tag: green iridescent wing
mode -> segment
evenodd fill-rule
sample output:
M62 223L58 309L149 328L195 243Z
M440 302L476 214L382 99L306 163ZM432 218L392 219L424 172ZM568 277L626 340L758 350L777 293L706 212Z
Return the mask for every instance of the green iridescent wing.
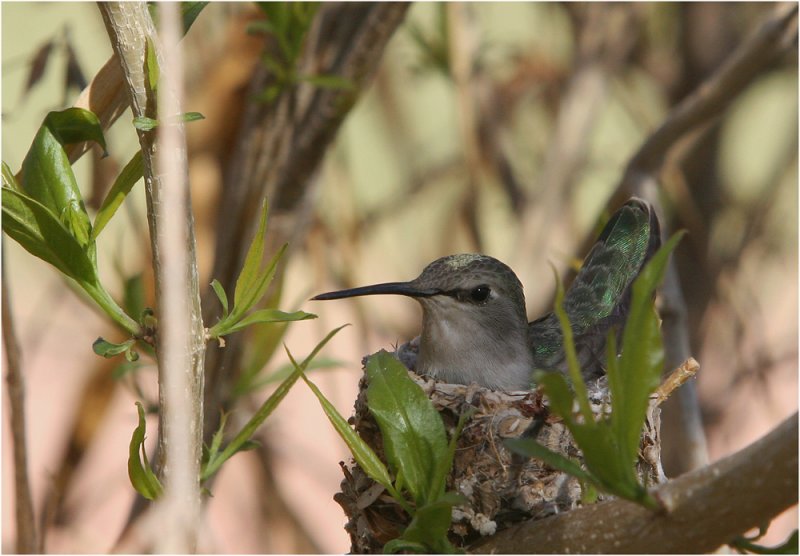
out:
M609 328L624 323L630 300L630 286L644 264L660 245L660 232L657 218L651 206L642 200L634 198L626 203L612 216L586 258L578 274L566 294L564 305L573 329L579 358L587 374L595 374L597 367L602 364L605 341ZM563 353L560 329L555 315L550 314L529 324L529 333L537 368L563 368Z

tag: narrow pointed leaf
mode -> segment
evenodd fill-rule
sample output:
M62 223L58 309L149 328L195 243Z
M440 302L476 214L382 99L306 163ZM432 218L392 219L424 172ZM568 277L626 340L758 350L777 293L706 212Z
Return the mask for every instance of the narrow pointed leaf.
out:
M138 413L138 425L133 432L129 448L128 471L129 477L132 485L141 495L150 500L154 500L160 496L163 491L162 485L150 467L147 458L144 446L145 435L146 431L146 423L144 410L140 402L136 402Z
M580 410L586 422L592 421L593 417L588 397L587 389L582 376L576 352L571 324L563 305L565 293L563 286L554 267L553 268L557 285L557 289L554 310L558 318L561 327L565 354L568 366L568 372L572 385L573 390L577 399Z
M236 282L234 294L234 311L244 315L256 302L255 294L258 289L259 278L263 275L260 271L263 258L268 209L266 201L262 205L260 218L257 230L248 250L244 263ZM283 252L282 248L276 256L280 256Z
M122 170L107 194L95 218L94 225L92 232L92 240L96 239L135 185L143 176L144 166L141 151L137 151L132 158Z
M617 382L618 392L612 392L613 413L612 418L620 439L621 456L633 463L638 452L639 442L650 395L659 385L664 362L664 356L658 318L653 307L653 294L663 278L669 256L684 234L680 232L673 235L668 242L657 251L634 282L631 307L623 335L622 353L618 368L621 379Z
M357 463L367 475L391 492L393 488L388 470L372 449L350 426L347 421L325 397L317 387L303 375L304 381L316 396L329 420L342 439L347 445Z
M345 326L342 326L331 331L314 349L311 353L301 364L296 366L295 370L259 408L251 418L224 449L213 463L209 462L201 472L201 480L205 480L212 476L226 460L242 449L256 431L283 399L311 361L336 333Z
M8 188L21 192L22 190L13 173L8 166L3 160L2 165L2 186Z
M133 124L135 128L141 131L150 131L158 126L158 120L151 118L142 116L138 116L133 119Z
M318 318L317 315L300 311L289 313L273 309L261 309L253 312L240 320L235 324L226 329L225 333L228 334L238 331L250 325L257 323L269 323L288 322Z
M223 320L228 314L228 302L227 295L221 283L217 279L213 279L211 283L212 288L220 302L223 310Z
M187 112L179 115L179 120L183 122L189 122L206 119L204 115L198 112Z
M504 440L504 444L512 451L522 455L539 459L552 468L569 474L585 482L593 482L593 477L589 474L574 461L547 448L533 439L525 438L510 438Z
M156 93L158 89L159 73L159 66L157 58L155 46L150 36L146 37L146 57L147 82L151 92Z

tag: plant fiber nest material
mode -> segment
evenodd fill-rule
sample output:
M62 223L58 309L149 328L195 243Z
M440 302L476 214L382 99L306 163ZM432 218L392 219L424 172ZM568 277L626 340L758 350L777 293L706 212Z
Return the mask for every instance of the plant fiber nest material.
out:
M429 397L442 417L449 434L453 432L460 414L470 410L475 411L459 437L452 471L446 488L463 496L468 503L454 507L450 539L456 547L467 549L474 542L520 521L542 518L573 509L582 504L582 489L578 480L537 460L513 453L504 444L504 438L533 438L550 449L582 463L582 456L572 437L558 416L551 414L540 390L510 393L490 390L473 384L468 386L437 382L409 371L411 377ZM345 528L350 535L352 553L380 553L386 543L399 535L411 520L397 502L378 484L371 480L352 459L348 464L341 463L344 476L340 491L334 498L342 507L348 519ZM659 409L656 403L651 403L641 441L637 473L648 486L665 480L660 462ZM366 406L366 373L360 381L360 390L350 422L358 433L385 462L381 433ZM595 414L607 411L609 400L604 377L589 384L591 407ZM599 493L598 500L608 499L609 495Z

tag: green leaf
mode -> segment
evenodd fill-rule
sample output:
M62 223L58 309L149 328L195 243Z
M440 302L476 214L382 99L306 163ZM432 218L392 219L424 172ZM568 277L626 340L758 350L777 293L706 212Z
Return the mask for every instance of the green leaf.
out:
M144 170L142 153L138 150L122 170L107 194L94 220L94 226L91 235L92 240L96 239L122 203L137 182L142 179Z
M295 367L289 363L280 367L266 376L259 378L250 377L249 381L238 381L234 387L233 392L234 396L240 396L257 390L263 387L283 380L291 374ZM307 367L306 372L317 370L343 367L344 363L338 359L320 357L313 360Z
M394 491L388 470L368 444L362 440L350 426L345 419L310 380L303 375L303 379L318 399L326 415L336 431L347 445L357 463L368 476L383 486L390 492Z
M80 108L72 107L61 111L50 112L45 118L44 125L48 127L62 145L78 143L86 141L94 141L100 145L106 155L106 145L100 120L93 112Z
M394 492L389 471L380 459L375 453L348 424L346 420L327 399L316 385L303 375L303 379L317 398L333 427L345 443L358 464L370 478L381 485L390 492Z
M478 410L475 408L470 408L459 416L459 420L451 437L448 444L447 456L444 458L437 458L436 466L434 471L432 493L444 493L447 479L452 469L458 439L463 429L467 422L474 414Z
M96 284L97 280L96 268L92 260L73 235L69 232L49 209L36 200L18 191L8 188L2 188L2 230L33 255L47 262L82 285L87 283Z
M550 402L550 407L553 412L560 416L567 422L572 422L572 412L574 395L567 382L567 380L561 373L553 372L543 372L539 371L535 375L537 383L541 384Z
M8 188L21 192L22 190L15 177L6 163L3 160L2 165L2 186Z
M63 145L54 131L44 123L40 128L22 164L21 188L30 197L40 203L55 215L57 219L69 229L75 226L79 228L81 237L88 237L90 230L90 223L84 207L82 197ZM66 212L76 206L81 215L73 218ZM73 136L72 131L68 135Z
M140 332L138 324L119 307L99 282L95 262L90 255L91 250L84 250L73 235L62 225L51 211L35 200L18 191L3 187L2 192L2 230L33 255L47 262L67 276L75 280L86 292L107 314L111 318L132 335L136 335Z
M101 337L98 337L92 345L93 350L96 354L107 358L111 358L123 353L127 361L132 363L138 361L140 355L132 349L136 342L136 339L132 338L120 344L109 342Z
M432 491L440 483L435 473L439 460L448 458L448 444L442 419L420 386L411 380L405 366L384 350L368 358L366 366L369 382L367 393L367 406L381 429L387 459L392 469L402 473L406 486L419 507L438 498L443 493Z
M423 545L428 553L442 553L451 554L456 552L455 548L450 542L447 535L452 519L452 510L453 506L464 502L463 497L450 493L435 501L417 509L410 523L401 536L397 545L391 542L385 546L384 551L395 550L404 543L410 548L415 545Z
M146 426L145 413L141 402L136 402L138 413L138 425L133 432L129 448L128 472L131 483L138 493L150 500L154 500L162 494L163 488L149 464L144 445Z
M217 279L213 279L211 283L212 288L220 302L223 310L223 320L228 314L228 302L227 295L221 283Z
M582 415L587 423L592 422L594 418L591 410L586 387L582 375L576 352L574 341L572 328L570 324L568 316L563 306L565 291L555 268L552 266L557 285L557 289L554 310L558 318L562 332L565 353L568 366L568 372L576 398Z
M189 122L206 119L204 115L198 112L187 112L180 115L178 119L183 122Z
M264 277L261 268L264 252L268 207L266 200L262 204L261 215L256 233L250 245L241 271L237 279L234 294L234 311L241 315L247 312L261 297L258 293ZM273 260L273 266L282 255L286 247L284 244Z
M273 393L262 405L213 462L209 461L201 473L201 481L205 481L215 473L224 462L245 447L255 432L280 403L311 361L336 333L345 326L333 330L320 342L303 362L295 367L295 371L285 380L279 386Z
M157 57L155 45L151 37L147 36L146 39L146 59L147 81L150 90L153 94L157 93L159 77L159 65Z
M611 417L616 436L620 443L621 457L634 464L637 456L640 438L649 401L649 396L659 385L664 363L663 347L659 327L659 320L653 307L653 296L664 275L669 256L683 236L683 231L673 235L667 243L659 249L645 266L634 282L631 306L623 334L622 353L618 365L610 369L609 382L613 410Z
M288 322L318 318L317 315L300 311L288 313L274 309L261 309L253 312L225 330L225 334L236 332L252 324L259 323L269 323Z
M110 358L123 353L129 349L135 342L135 339L130 339L122 343L117 344L109 342L101 337L98 337L95 341L92 346L93 351L98 355L108 358Z
M527 438L510 438L504 440L504 444L511 450L519 454L541 460L546 464L552 468L569 474L585 482L593 482L593 477L591 476L574 461L547 448L533 439Z
M402 504L407 507L404 500L395 490L392 484L390 475L386 467L371 448L350 426L347 421L325 397L317 387L302 373L302 378L317 398L329 420L337 432L347 445L356 461L368 476L383 486ZM339 331L343 326L334 330L329 336ZM297 366L295 370L302 370L302 366Z
M143 274L139 272L125 279L123 289L123 307L126 313L130 315L141 315L145 308L145 296L143 278Z
M209 2L182 2L180 3L183 28L183 33L186 34L189 30L198 16L208 3Z
M133 119L133 124L135 128L141 131L150 131L158 126L158 120L147 117L142 116L138 116Z

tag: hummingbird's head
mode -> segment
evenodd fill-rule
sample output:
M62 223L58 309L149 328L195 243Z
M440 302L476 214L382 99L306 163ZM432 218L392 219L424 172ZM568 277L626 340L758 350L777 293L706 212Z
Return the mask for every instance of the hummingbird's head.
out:
M315 296L311 300L328 300L370 295L403 295L417 299L426 308L432 308L440 305L453 308L454 311L474 315L497 309L510 313L526 322L525 303L522 285L512 269L500 261L490 256L478 254L457 254L439 258L428 265L417 278L408 282L390 282L325 293Z
M526 323L525 302L522 285L512 269L495 258L478 254L459 254L442 257L429 264L418 277L409 283L412 289L426 294L417 297L425 309L434 310L438 307L455 314L462 313L465 317L485 320L481 317L495 313L510 315Z
M392 282L321 294L312 299L325 300L367 295L394 294L412 297L423 306L423 322L417 371L450 382L466 384L476 382L488 387L510 390L524 388L528 384L531 367L530 351L527 345L527 320L522 283L507 265L489 256L476 254L460 254L442 257L429 264L416 279L406 282Z

